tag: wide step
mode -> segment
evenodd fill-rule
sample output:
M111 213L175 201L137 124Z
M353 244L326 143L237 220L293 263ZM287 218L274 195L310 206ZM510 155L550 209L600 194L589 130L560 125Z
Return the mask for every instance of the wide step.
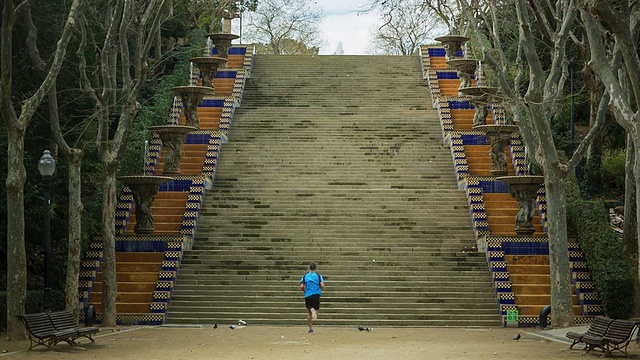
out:
M449 148L442 143L442 132L437 113L432 109L417 57L387 56L276 56L258 54L255 58L251 76L247 81L241 105L235 113L229 140L222 148L212 189L207 191L193 248L184 254L166 320L170 324L234 323L241 318L254 324L299 325L306 317L298 282L310 262L315 261L326 282L319 322L329 325L355 325L363 321L376 326L500 326L500 319L484 254L461 252L475 243L465 192L458 190Z

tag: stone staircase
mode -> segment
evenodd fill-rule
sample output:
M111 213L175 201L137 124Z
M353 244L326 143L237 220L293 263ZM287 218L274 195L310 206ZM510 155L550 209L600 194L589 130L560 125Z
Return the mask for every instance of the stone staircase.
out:
M431 107L427 88L421 78L419 57L365 56L283 56L261 55L255 57L251 78L247 82L241 107L236 110L228 143L222 147L212 191L207 192L192 251L185 251L166 320L166 324L230 324L242 319L252 324L304 325L306 316L299 280L313 260L326 281L318 325L421 326L500 326L500 318L484 253L461 251L475 244L465 192L458 190L449 147L442 143L442 132L437 114Z
M456 72L448 68L445 61L445 49L440 45L421 45L421 54L423 77L428 82L433 101L442 122L444 143L450 144L460 187L468 193L479 249L486 252L504 325L515 324L520 327L540 326L540 313L551 303L550 285L551 281L549 265L549 246L546 234L546 197L543 188L538 193L533 221L535 232L530 236L516 235L514 219L519 209L518 203L508 194L508 187L491 173L491 161L488 153L489 143L484 133L473 128L474 110L469 98L456 95L455 89L460 83ZM583 254L577 242L569 240L569 260L572 279L573 309L577 323L588 323L593 316L602 315L602 308ZM519 136L512 136L510 144L505 147L505 154L509 160L508 175L515 176L527 175L524 146ZM492 108L486 120L487 124L506 119L499 105ZM512 316L517 312L517 320Z

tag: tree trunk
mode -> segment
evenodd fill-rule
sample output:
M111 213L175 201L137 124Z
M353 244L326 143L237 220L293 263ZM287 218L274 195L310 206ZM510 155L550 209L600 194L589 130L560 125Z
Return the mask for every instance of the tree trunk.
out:
M79 303L78 298L79 274L81 258L82 228L82 216L84 207L82 202L81 187L81 168L84 151L70 148L65 140L60 126L57 96L57 81L54 81L48 93L48 99L49 115L52 134L57 145L67 160L68 166L68 209L69 222L68 225L68 243L67 270L65 286L65 309L72 311L77 321L79 317Z
M103 206L102 221L103 259L102 264L102 318L101 323L103 326L112 327L116 325L116 296L117 292L116 269L115 234L116 185L116 166L105 164L102 205Z
M629 135L627 135L626 146L626 156L625 177L625 190L624 213L623 248L627 257L631 260L634 267L639 269L638 273L640 273L638 261L639 256L638 252L640 248L637 236L638 232L636 226L636 184L633 172L633 165L635 162L635 147L633 142Z
M67 155L69 178L68 190L69 194L68 254L67 267L67 273L65 289L65 309L72 311L77 319L79 314L79 301L78 293L80 264L81 260L82 226L82 215L84 207L82 202L81 193L81 170L82 158L84 154L81 150L75 149Z
M640 234L640 229L636 228L640 225L640 211L637 211L640 205L640 196L638 196L637 191L640 191L640 154L638 154L638 139L634 139L634 150L635 152L633 160L634 160L633 165L634 186L636 190L634 194L635 198L635 225L634 230L636 234ZM627 217L633 215L625 213L625 222ZM625 223L625 232L629 225ZM630 206L625 205L625 212ZM640 242L640 240L636 237L635 242ZM625 185L625 191L629 186L630 185ZM638 274L640 274L640 268L638 268ZM629 180L629 176L627 176L627 180ZM626 161L629 161L628 157ZM640 258L640 255L637 256Z
M547 204L547 217L554 220L549 222L548 234L551 288L552 326L556 328L564 328L575 325L571 287L571 278L569 268L569 258L566 221L566 189L565 185L566 175L561 171L553 171L553 169L545 169L545 185Z
M7 156L8 160L6 180L7 202L7 310L7 340L18 340L25 339L26 335L24 327L17 317L25 312L25 306L27 283L27 272L25 243L24 198L24 185L26 177L26 171L24 167L24 137L25 131L24 127L8 127L8 151Z
M50 63L50 68L41 84L31 97L22 100L20 110L20 117L16 118L16 112L12 99L12 51L13 26L18 16L13 0L4 0L3 5L0 49L0 117L6 125L8 136L8 159L6 184L7 196L7 251L8 255L7 278L7 339L16 340L25 338L26 333L17 316L25 311L26 291L26 253L24 241L25 230L24 211L24 184L26 177L26 172L24 168L24 137L26 129L36 110L51 87L61 68L66 54L66 48L71 38L77 12L83 5L83 0L74 0L71 6L61 35L58 41ZM23 11L27 11L32 2L24 1L18 5Z

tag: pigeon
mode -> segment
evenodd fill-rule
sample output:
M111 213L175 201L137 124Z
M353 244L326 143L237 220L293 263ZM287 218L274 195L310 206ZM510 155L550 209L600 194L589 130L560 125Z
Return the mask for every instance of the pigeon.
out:
M359 331L363 331L368 329L364 327L361 326L361 325L357 325L359 326L357 327Z
M521 337L520 333L518 333L518 335L517 333L513 339L513 340L517 340L516 341L520 339Z
M216 329L218 328L218 324L216 323L214 323L213 328Z
M239 326L246 326L247 324L247 322L243 320L239 320L238 323Z
M237 325L230 325L229 328L232 329L236 329L237 327Z

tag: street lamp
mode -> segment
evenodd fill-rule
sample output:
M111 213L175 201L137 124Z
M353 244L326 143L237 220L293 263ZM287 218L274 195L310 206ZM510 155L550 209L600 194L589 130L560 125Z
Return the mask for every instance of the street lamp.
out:
M43 178L45 198L44 235L45 248L44 287L44 312L51 312L51 268L50 264L51 260L50 228L49 197L50 193L52 176L55 170L55 160L50 154L50 150L44 150L43 156L40 158L38 166L39 171Z

